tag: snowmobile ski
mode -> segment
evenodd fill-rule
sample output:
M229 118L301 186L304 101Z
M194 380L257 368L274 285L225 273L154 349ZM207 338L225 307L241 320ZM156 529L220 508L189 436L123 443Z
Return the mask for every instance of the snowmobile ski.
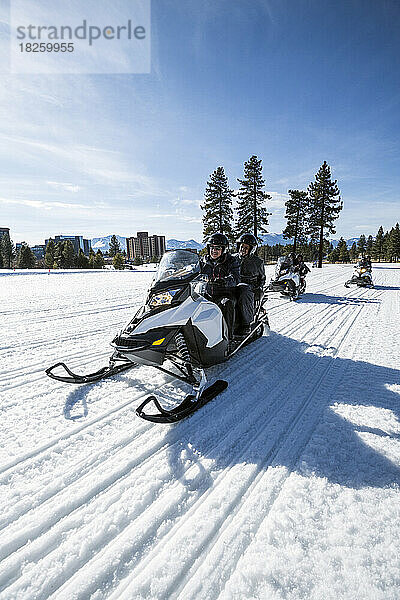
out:
M203 390L197 399L195 394L190 394L184 399L180 405L170 410L164 409L156 397L152 395L147 398L136 410L136 414L143 419L155 423L167 423L169 424L178 422L188 417L213 399L228 387L228 383L223 380L218 380ZM159 412L153 414L144 412L144 408L152 402Z
M127 370L137 365L130 361L119 365L113 366L103 367L97 371L86 375L80 375L73 372L69 369L65 363L60 362L46 369L46 374L51 378L62 382L78 384L91 383L96 382ZM53 370L59 367L62 368L68 375L57 375L53 373Z

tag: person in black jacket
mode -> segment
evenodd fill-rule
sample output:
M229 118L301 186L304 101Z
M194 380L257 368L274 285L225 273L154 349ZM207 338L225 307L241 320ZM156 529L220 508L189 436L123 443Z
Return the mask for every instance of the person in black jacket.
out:
M237 254L235 255L238 259L240 263L240 280L242 284L247 284L250 288L257 303L259 302L262 296L266 279L264 265L263 261L256 255L257 245L257 239L253 234L245 233L237 240Z
M306 276L310 271L308 267L304 262L304 260L303 255L299 254L296 258L296 262L295 269L299 274L300 278L300 283L303 284Z
M235 316L235 306L237 306L239 315L243 313L243 299L238 298L237 291L237 287L240 282L240 264L238 260L228 252L229 244L227 237L224 234L218 233L211 235L207 243L207 255L201 259L201 273L208 277L206 289L207 296L214 302L220 306L227 324L230 338L233 336L233 332ZM250 319L246 324L248 327L252 319L252 315L245 315Z

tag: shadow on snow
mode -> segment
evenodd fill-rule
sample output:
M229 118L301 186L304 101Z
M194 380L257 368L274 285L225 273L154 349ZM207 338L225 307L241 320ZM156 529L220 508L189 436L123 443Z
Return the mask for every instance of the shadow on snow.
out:
M175 476L186 486L199 492L213 485L213 473L238 463L256 463L259 470L272 466L283 465L306 476L312 474L352 488L369 486L382 487L400 485L400 469L389 457L400 437L400 371L363 362L334 357L335 348L302 343L274 332L245 348L228 363L209 369L210 378L225 378L230 382L227 390L188 419L174 425L148 425L164 428L170 466ZM76 388L69 394L64 407L64 418L73 420L85 418L89 412L86 397L93 386L83 385ZM135 391L152 394L151 381L142 382L135 370L115 377L128 382ZM374 421L378 412L373 409L379 409L383 427ZM132 435L137 424L144 422L137 418L132 420ZM197 476L188 475L189 466L194 467ZM168 392L174 393L174 386L167 384ZM207 458L212 466L203 467ZM384 443L386 457L381 448Z

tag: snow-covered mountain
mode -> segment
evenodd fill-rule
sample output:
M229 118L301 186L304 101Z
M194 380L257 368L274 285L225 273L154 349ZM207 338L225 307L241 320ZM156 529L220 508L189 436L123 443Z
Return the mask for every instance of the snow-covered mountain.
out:
M196 241L192 239L186 241L182 241L174 239L169 239L171 240L167 240L166 245L168 250L177 249L191 248L193 249L200 250L204 248L204 244L201 244Z
M91 240L92 244L92 248L96 251L99 249L104 253L108 252L109 248L110 241L112 236L112 234L104 237L94 238ZM121 250L126 250L126 238L116 235L121 247Z

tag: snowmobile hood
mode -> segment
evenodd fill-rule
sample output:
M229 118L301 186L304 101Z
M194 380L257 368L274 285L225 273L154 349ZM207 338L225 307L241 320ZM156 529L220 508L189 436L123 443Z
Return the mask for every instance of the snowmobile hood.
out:
M191 297L187 298L182 304L156 314L150 314L141 321L133 330L130 334L133 338L137 334L143 334L154 328L170 327L186 325L191 320L192 324L198 328L208 340L206 346L213 347L223 340L222 332L223 328L221 311L217 305L200 296L195 299Z

